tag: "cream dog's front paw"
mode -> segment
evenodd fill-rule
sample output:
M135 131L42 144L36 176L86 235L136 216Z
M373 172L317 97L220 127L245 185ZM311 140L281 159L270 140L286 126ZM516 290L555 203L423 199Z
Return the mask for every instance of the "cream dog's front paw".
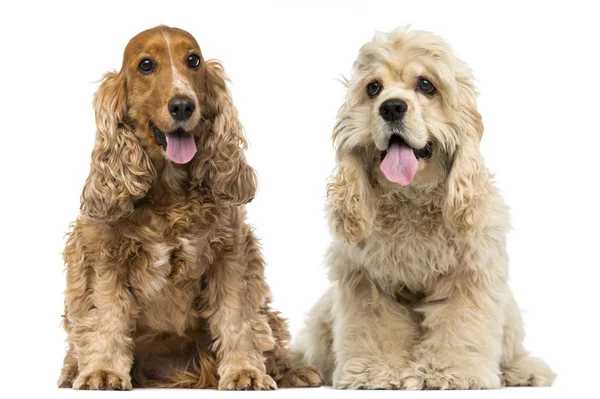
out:
M391 362L384 359L376 358L353 358L345 362L339 378L333 380L333 385L335 389L364 389L368 390L381 389L391 390L392 389L401 389L403 385L402 380L402 375L406 373L406 367L407 363L403 361L397 361Z
M495 389L499 388L501 384L499 372L490 369L485 365L480 363L467 361L463 364L449 360L445 361L435 358L423 359L414 363L402 376L404 389L413 390L420 390L424 389L437 390L458 390L481 389Z
M546 387L551 386L557 376L546 363L540 359L527 355L522 355L513 359L507 364L503 365L502 370L502 380L504 386L531 386Z

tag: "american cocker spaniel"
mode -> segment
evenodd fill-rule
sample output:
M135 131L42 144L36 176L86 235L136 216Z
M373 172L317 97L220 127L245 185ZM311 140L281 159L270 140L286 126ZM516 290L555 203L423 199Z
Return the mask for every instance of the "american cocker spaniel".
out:
M553 384L554 374L544 362L529 355L522 343L524 334L521 316L508 284L508 262L506 236L509 226L508 210L483 162L479 149L484 126L476 107L476 95L471 71L438 36L425 32L399 28L389 33L379 33L361 48L347 87L346 99L339 112L333 135L337 153L337 169L328 186L328 216L334 240L328 252L327 260L332 285L311 311L296 344L298 353L321 372L326 382L338 388L391 389L487 389L505 386L547 386Z
M97 131L90 172L81 195L81 212L70 233L64 254L67 276L64 322L69 344L58 386L79 389L128 389L147 386L234 389L273 389L279 386L319 386L321 377L310 367L291 367L288 351L289 336L285 320L269 307L270 293L264 277L264 263L256 237L246 221L245 204L254 197L258 179L243 155L246 143L220 62L205 61L196 40L183 30L161 26L140 33L127 44L120 73L107 73L94 97Z

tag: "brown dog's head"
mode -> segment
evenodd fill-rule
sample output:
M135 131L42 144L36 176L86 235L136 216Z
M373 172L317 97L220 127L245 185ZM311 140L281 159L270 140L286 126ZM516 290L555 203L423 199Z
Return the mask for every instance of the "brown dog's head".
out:
M190 161L197 151L193 136L199 134L198 127L205 104L206 82L201 51L195 39L187 32L174 28L158 27L139 34L130 41L125 50L121 74L125 77L130 118L145 132L148 126L157 144L163 147L167 158L178 164L184 164Z
M246 164L243 152L247 144L227 87L225 74L219 61L204 61L198 43L190 34L180 29L159 26L140 33L131 40L125 49L121 71L106 74L94 98L97 128L96 144L92 156L92 168L82 195L82 212L87 215L113 220L121 219L133 211L133 201L143 198L156 181L157 176L170 162L175 167L190 170L191 187L207 186L216 200L240 205L251 200L256 190L256 177L253 169Z

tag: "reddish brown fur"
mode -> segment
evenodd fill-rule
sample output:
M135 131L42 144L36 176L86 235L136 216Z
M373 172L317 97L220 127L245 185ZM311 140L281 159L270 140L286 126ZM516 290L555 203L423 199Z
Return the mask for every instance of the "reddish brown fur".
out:
M270 293L264 277L264 263L253 230L245 221L245 204L253 198L256 188L256 175L244 158L246 142L226 85L226 77L219 62L202 60L198 70L188 68L185 61L190 52L202 55L193 36L181 30L161 26L141 33L132 39L126 48L121 72L106 74L94 100L98 128L90 173L82 193L81 213L74 225L64 252L67 272L64 324L69 344L58 386L80 389L131 389L132 385L147 386L235 389L270 389L278 382L286 386L318 386L321 379L313 369L291 368L288 352L289 335L285 320L269 307ZM197 143L198 153L188 164L178 165L167 159L161 146L156 143L150 127L150 120L165 132L174 128L165 104L182 88L174 84L176 74L193 93L198 115L189 130ZM150 55L158 64L155 73L146 76L136 71L139 60Z

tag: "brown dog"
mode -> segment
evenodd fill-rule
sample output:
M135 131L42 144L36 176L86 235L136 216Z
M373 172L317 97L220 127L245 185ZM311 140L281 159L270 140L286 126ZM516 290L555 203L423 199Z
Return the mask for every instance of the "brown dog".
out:
M67 271L64 325L68 335L68 349L58 385L78 389L129 389L133 386L149 386L236 389L273 389L278 386L318 386L322 381L311 367L291 368L288 352L289 333L284 319L269 307L270 293L264 277L264 264L254 232L245 222L245 204L255 196L256 175L244 158L246 142L229 93L222 65L215 61L205 61L193 36L179 29L161 26L137 34L126 47L121 72L106 74L94 98L97 132L90 173L82 193L80 218L75 222L64 253Z

